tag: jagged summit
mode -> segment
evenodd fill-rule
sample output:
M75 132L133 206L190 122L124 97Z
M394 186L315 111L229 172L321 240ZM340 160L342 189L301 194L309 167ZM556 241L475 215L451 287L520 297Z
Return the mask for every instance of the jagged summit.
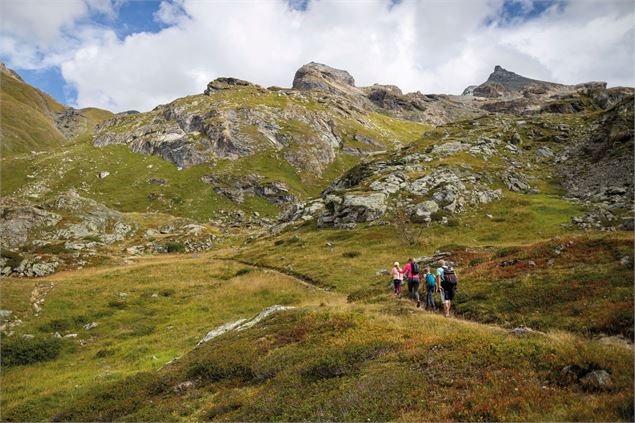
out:
M469 95L470 90L475 97L481 97L492 98L517 94L521 94L526 91L536 94L543 94L551 90L563 88L566 86L561 84L528 78L507 70L499 65L496 65L493 73L490 74L486 82L476 87L472 91L468 87L463 93Z
M487 81L501 84L510 91L519 91L528 86L535 84L543 84L551 86L562 86L564 85L555 83L532 79L519 75L511 71L506 70L499 65L496 65L493 73L489 77Z

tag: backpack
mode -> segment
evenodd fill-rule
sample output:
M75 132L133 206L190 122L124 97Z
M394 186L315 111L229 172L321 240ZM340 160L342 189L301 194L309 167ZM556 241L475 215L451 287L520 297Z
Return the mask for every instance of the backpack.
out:
M418 275L420 271L419 265L418 263L413 261L411 264L411 277L415 275Z
M430 273L428 273L426 277L426 286L431 287L436 286L436 279L434 275Z
M442 278L445 286L457 285L457 279L456 275L454 271L451 267L446 267L444 268L443 269L443 276Z

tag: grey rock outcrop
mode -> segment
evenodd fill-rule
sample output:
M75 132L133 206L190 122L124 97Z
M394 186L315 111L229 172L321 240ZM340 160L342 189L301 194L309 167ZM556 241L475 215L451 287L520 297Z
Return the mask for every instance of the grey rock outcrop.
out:
M383 193L348 193L341 196L330 194L324 198L324 210L318 220L318 226L322 227L327 226L335 226L360 222L369 222L375 220L384 215L387 207L386 200L386 195Z
M46 210L40 207L30 205L23 203L2 199L0 202L0 247L3 249L18 247L25 244L28 241L29 233L38 228L45 227L52 227L58 224L62 219L60 215Z
M316 90L334 94L360 94L361 92L355 88L355 83L354 79L347 71L338 69L322 64L314 62L310 62L297 70L294 77L292 87L298 90Z
M213 186L214 191L223 195L233 201L240 203L244 202L245 197L257 195L275 204L285 204L297 202L297 198L292 194L284 183L280 182L263 182L255 175L250 175L245 178L238 178L230 176L212 175L200 177L202 181Z
M211 95L215 92L230 89L234 87L259 87L253 83L236 78L230 77L221 77L209 82L206 89L204 92L205 95Z

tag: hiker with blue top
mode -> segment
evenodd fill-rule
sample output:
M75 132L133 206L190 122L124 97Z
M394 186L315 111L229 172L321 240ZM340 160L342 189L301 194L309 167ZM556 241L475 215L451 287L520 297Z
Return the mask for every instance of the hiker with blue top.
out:
M408 285L409 297L414 300L416 300L417 307L420 307L419 287L420 283L419 268L419 264L411 257L408 262L401 271L405 274L403 275L408 275Z
M434 300L434 293L437 289L437 285L435 276L430 272L430 268L426 266L423 279L425 280L426 292L426 304L425 309L428 310L436 311Z
M451 303L453 300L456 293L458 281L456 274L451 266L446 266L445 261L442 259L438 261L439 266L436 271L437 289L440 293L445 317L449 317L450 313Z

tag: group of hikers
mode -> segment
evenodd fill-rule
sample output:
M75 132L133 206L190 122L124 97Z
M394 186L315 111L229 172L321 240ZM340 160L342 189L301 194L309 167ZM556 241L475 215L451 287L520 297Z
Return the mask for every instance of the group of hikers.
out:
M395 294L401 298L401 287L404 277L406 280L410 299L416 301L416 306L421 307L419 291L421 281L425 281L426 295L426 310L436 311L434 299L434 293L439 291L445 316L449 317L451 305L457 290L457 277L455 272L451 266L447 266L444 259L439 260L435 274L430 272L430 267L425 267L421 275L420 265L413 258L409 258L408 263L401 269L399 262L395 262L391 271L392 283Z

